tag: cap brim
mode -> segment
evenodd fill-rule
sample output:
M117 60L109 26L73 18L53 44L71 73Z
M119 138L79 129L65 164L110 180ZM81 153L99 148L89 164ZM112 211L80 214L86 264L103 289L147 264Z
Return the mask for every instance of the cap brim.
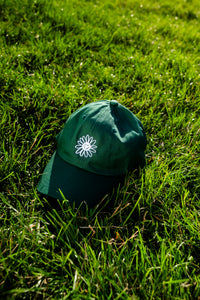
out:
M122 181L124 177L120 176L105 176L96 174L83 170L72 165L64 161L59 155L56 151L48 163L40 180L38 184L37 189L40 193L45 194L51 197L61 200L65 198L72 204L75 203L75 207L79 207L82 202L85 201L90 209L91 208L98 204L101 200L106 195L113 191L113 188L118 185Z

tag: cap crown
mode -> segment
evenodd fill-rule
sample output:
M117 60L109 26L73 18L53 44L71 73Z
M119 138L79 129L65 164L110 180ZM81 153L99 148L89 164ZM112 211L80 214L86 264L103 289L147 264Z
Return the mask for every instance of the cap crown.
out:
M146 147L147 141L144 129L139 119L129 110L114 100L102 100L85 105L72 114L68 120L67 120L63 129L57 137L57 151L61 158L67 162L75 166L93 173L112 176L123 175L139 166L143 167L145 164L145 156L144 152Z

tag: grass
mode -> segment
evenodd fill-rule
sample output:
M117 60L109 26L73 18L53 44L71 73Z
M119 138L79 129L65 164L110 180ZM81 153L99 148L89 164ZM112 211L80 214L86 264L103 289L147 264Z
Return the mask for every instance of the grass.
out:
M32 1L0 0L0 124L0 200L0 294L2 299L194 299L200 298L200 264L199 260L200 244L200 137L200 75L199 71L200 35L200 6L198 0L188 1L153 0L131 1L116 0L92 1L87 0L55 1L40 0ZM90 212L83 213L70 207L64 201L57 209L37 194L36 187L40 174L55 149L55 137L70 114L83 105L101 99L116 99L136 114L142 121L148 137L148 145L146 153L147 166L138 179L131 173L125 184L112 195L113 204L110 208L102 207ZM109 195L102 203L111 200Z

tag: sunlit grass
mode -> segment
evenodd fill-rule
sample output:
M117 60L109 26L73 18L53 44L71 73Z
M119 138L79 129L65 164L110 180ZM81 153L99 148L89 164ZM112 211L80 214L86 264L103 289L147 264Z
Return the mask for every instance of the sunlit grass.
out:
M200 6L197 0L189 1L154 1L150 0L136 1L81 1L77 0L69 1L28 1L0 0L0 138L0 214L1 218L0 241L0 291L2 299L183 299L197 299L200 294L200 267L199 262L200 240L200 167L199 150L200 118L199 91L200 80L199 65L200 37L199 28ZM39 177L56 146L55 137L70 114L82 105L101 99L116 99L139 117L144 125L149 140L146 153L147 165L138 178L134 173L127 177L125 185L106 198L96 210L84 213L80 210L75 210L64 201L60 206L39 197L36 188Z

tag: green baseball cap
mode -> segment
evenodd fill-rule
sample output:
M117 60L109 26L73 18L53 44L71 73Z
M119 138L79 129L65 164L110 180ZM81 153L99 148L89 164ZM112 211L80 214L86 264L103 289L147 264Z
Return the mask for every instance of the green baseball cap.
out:
M41 193L62 201L64 197L78 208L83 201L91 208L98 204L103 197L112 191L114 187L120 183L125 177L127 173L145 165L145 151L147 143L146 135L142 124L138 118L129 110L115 100L101 100L85 105L73 113L66 122L62 130L57 137L57 148L47 165L38 183L37 190Z

